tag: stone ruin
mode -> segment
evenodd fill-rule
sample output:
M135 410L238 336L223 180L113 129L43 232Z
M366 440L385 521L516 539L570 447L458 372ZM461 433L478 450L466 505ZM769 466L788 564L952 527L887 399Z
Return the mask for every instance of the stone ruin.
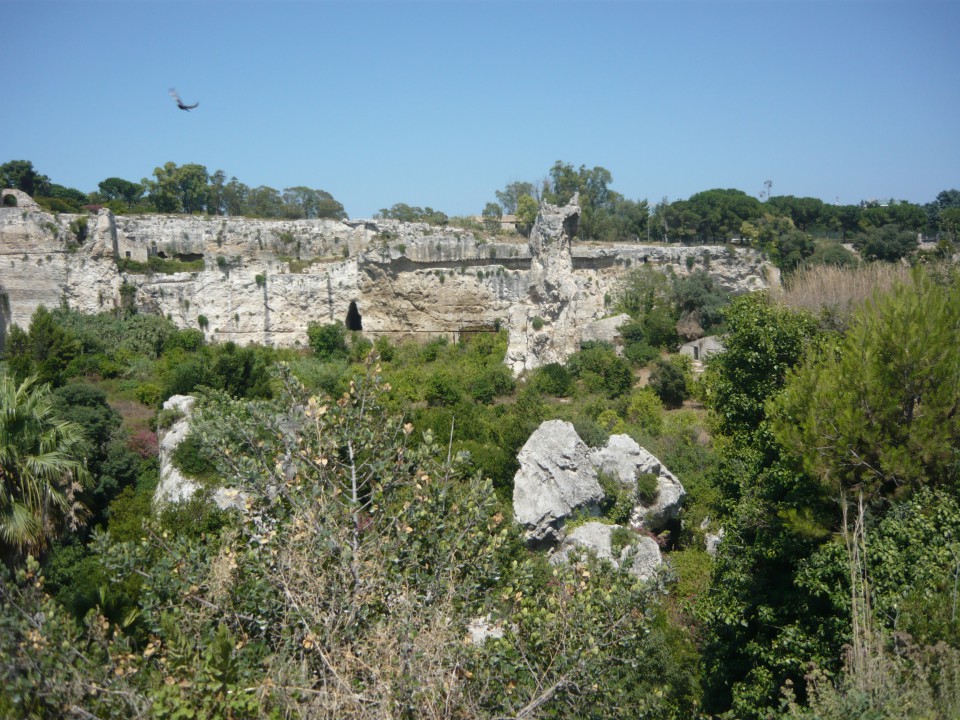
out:
M16 189L9 188L0 190L0 207L16 207L29 210L40 210L40 206L26 193Z

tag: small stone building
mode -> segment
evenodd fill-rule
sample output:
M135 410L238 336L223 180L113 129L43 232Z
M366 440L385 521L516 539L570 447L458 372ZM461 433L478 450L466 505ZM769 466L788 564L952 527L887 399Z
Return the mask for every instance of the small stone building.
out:
M717 336L708 336L683 344L680 349L680 354L686 355L690 357L695 361L702 360L711 355L716 353L721 352L725 349L723 344Z

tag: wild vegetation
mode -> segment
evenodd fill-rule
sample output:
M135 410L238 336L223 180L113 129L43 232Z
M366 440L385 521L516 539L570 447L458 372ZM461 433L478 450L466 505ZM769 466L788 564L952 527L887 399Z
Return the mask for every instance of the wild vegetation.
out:
M586 342L574 356L515 378L505 368L506 332L477 333L455 343L439 338L421 345L365 337L338 324L309 326L305 350L207 344L204 333L126 308L90 317L63 307L38 309L27 328L11 327L0 375L0 712L3 717L366 718L955 718L960 710L960 417L960 274L936 253L909 255L914 264L798 265L782 292L727 297L703 267L681 277L635 267L609 299L610 313L628 312L619 346ZM560 565L525 547L511 513L517 453L535 429L547 419L568 419L588 446L602 445L611 434L627 433L679 476L688 494L678 523L656 538L667 559L662 573L646 583L586 554ZM155 508L158 434L179 418L162 403L176 393L198 398L190 431L173 462L202 489L187 502ZM700 367L675 354L681 341L707 333L723 335L725 349ZM622 523L631 500L606 482L601 522ZM209 500L221 484L240 491L238 507L221 510ZM705 552L705 532L725 531L714 556ZM797 211L794 227L805 233L817 221ZM572 173L569 178L603 184L603 173ZM651 493L649 478L638 478L639 493Z

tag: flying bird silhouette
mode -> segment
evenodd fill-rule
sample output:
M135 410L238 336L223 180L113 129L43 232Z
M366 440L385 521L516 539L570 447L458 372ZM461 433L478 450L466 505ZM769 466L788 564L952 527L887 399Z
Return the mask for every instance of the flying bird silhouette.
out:
M169 89L170 94L176 102L179 109L187 111L198 107L199 103L188 105L184 104L174 88Z

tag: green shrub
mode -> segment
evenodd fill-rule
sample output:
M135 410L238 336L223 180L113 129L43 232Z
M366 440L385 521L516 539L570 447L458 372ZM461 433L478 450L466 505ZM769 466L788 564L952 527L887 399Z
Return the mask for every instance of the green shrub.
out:
M628 526L621 526L614 529L611 534L611 550L614 557L618 557L623 549L635 543L638 538L638 534Z
M676 327L678 319L672 307L656 307L644 317L644 328L648 345L659 348L673 349L677 346L679 338Z
M396 349L394 345L392 345L388 337L384 336L379 336L374 343L374 347L383 362L392 362L396 356Z
M174 451L171 458L173 465L186 476L202 481L217 481L218 477L215 466L211 460L209 454L205 451L202 441L195 435L191 433L181 441Z
M172 364L164 374L163 397L168 398L174 395L188 395L193 393L196 388L203 386L216 387L218 383L213 372L209 358L199 354L181 360Z
M633 383L633 376L629 363L617 355L609 345L600 344L586 347L569 359L568 366L572 373L580 379L589 391L603 394L609 398L616 398L628 391Z
M495 390L492 382L487 375L481 375L470 382L468 389L471 398L475 401L484 404L488 404L492 403L497 394Z
M607 432L611 434L622 434L625 428L623 420L614 409L606 409L597 416L596 420L597 424Z
M349 377L351 368L347 358L321 361L314 357L307 357L290 362L290 369L298 379L312 392L322 392L334 397L339 397L348 390Z
M604 446L609 439L609 434L594 420L588 417L578 417L573 422L574 427L578 435L584 442L587 446L595 448Z
M196 351L205 343L205 335L199 330L192 328L186 328L177 330L167 337L164 346L166 350L170 350L178 348L188 351Z
M650 386L667 407L681 407L683 402L689 395L687 380L687 372L677 363L661 359L656 362L650 376L649 382Z
M74 236L76 244L81 244L86 240L88 233L88 217L84 215L70 222L69 227L70 231Z
M636 496L648 505L654 502L659 494L658 483L658 476L652 473L644 473L637 476L636 481Z
M323 360L348 359L350 354L346 341L346 327L338 321L333 323L323 325L311 322L307 329L308 343L316 358Z
M154 384L150 383L146 383L138 386L134 392L137 400L141 403L150 407L154 407L159 404L162 394L161 388Z
M624 355L634 366L641 367L645 366L653 360L659 357L660 351L644 342L635 342L624 347Z
M158 412L156 420L156 425L158 429L169 429L176 422L184 417L183 411L176 407L172 407L162 409Z
M532 318L531 324L535 332L536 331L540 331L544 326L544 320L540 316L536 316Z
M652 388L643 388L630 395L625 417L629 422L640 427L655 436L661 433L663 426L663 404L659 397Z
M827 241L816 241L814 253L810 257L807 262L811 265L827 265L839 267L853 267L857 265L857 257L839 242Z
M459 379L445 372L439 372L429 376L425 393L425 398L430 406L452 406L460 402L461 396L461 383Z
M423 362L434 362L440 355L441 351L447 347L449 343L447 336L441 336L432 339L422 346L420 351Z
M604 499L601 504L601 509L604 518L615 524L622 525L628 523L636 502L636 497L630 487L620 482L616 476L599 470L597 476L598 483L604 493Z
M539 393L556 397L568 397L571 391L573 379L570 373L564 365L557 363L549 363L534 370L530 382L531 386Z
M642 322L635 319L630 320L619 327L618 332L623 341L624 345L629 345L635 343L641 343L646 341L646 334Z
M355 362L362 362L374 347L373 343L370 339L365 337L360 332L352 332L350 340L350 358Z
M713 558L703 550L698 548L688 548L670 553L668 557L668 562L676 578L674 589L674 593L685 605L695 602L697 598L706 593L709 588L713 566Z

